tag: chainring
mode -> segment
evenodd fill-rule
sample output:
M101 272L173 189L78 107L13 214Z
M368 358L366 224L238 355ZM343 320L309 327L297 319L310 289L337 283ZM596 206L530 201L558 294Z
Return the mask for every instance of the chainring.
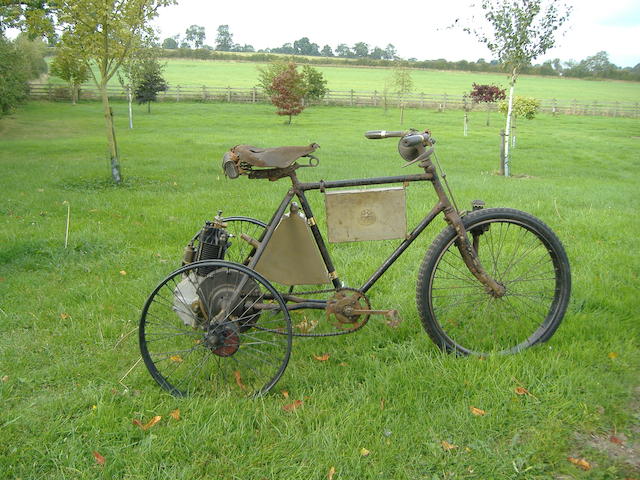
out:
M361 328L368 322L370 315L366 314L352 313L351 310L370 310L371 306L369 300L364 293L358 290L350 288L341 288L328 300L325 311L328 319L336 328L347 332L357 330ZM335 321L331 322L330 317L334 317Z

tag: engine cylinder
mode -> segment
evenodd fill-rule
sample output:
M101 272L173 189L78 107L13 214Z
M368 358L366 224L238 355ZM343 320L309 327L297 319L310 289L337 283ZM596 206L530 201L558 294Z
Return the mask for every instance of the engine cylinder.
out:
M214 226L211 222L207 222L201 231L199 238L198 252L196 257L198 261L205 260L216 259L223 260L226 251L230 244L229 239L229 235L226 229ZM205 267L197 270L199 275L205 276L215 270L215 267Z

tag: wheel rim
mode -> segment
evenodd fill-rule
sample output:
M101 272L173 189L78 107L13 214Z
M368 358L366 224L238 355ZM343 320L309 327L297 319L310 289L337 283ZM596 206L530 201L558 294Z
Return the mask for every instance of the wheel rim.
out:
M560 302L562 281L558 255L539 231L531 226L512 219L489 219L483 222L474 223L469 230L471 234L477 233L480 262L488 273L507 289L504 296L496 299L469 271L462 259L453 237L441 252L432 271L428 290L430 311L440 330L445 348L465 354L514 353L543 340L551 327Z
M171 274L152 292L143 309L139 331L142 357L153 378L165 389L178 396L198 392L211 392L229 390L248 395L259 395L265 393L277 382L287 365L291 349L291 323L284 301L266 279L244 266L222 261L205 261L184 266ZM205 277L196 274L203 266L214 270ZM238 294L237 288L241 283L242 287Z
M246 264L250 255L254 249L251 245L242 239L240 235L244 234L256 240L260 240L266 228L266 224L258 220L247 217L228 217L223 220L227 225L227 231L233 235L230 246L225 253L225 259L232 262Z

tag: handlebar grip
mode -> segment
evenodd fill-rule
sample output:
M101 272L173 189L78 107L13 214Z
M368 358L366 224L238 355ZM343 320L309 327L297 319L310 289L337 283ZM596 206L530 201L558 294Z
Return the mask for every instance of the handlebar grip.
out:
M373 130L375 131L367 131L364 136L369 139L380 139L392 137L402 137L406 132L398 131Z

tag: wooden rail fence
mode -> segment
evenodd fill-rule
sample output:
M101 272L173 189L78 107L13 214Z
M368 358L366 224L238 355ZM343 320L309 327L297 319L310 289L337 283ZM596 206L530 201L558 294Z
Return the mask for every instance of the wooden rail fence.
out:
M412 93L401 97L394 93L387 93L379 91L330 90L323 100L313 102L314 104L335 105L358 107L398 107L402 101L409 108L435 109L441 111L452 109L463 110L464 102L462 95ZM220 102L243 103L269 103L269 98L260 87L248 87L244 88L230 87L176 85L159 94L158 100L165 102ZM640 117L640 102L608 102L596 100L588 102L584 101L560 99L539 99L541 103L541 111L547 113L577 115L592 115L618 117ZM31 87L30 97L34 99L54 101L70 101L71 97L69 87L62 85L33 83ZM80 100L99 100L99 93L95 87L83 86L80 92ZM110 98L127 99L127 90L121 87L109 86L108 93ZM491 105L491 109L496 109L496 105ZM484 109L484 105L475 108Z

